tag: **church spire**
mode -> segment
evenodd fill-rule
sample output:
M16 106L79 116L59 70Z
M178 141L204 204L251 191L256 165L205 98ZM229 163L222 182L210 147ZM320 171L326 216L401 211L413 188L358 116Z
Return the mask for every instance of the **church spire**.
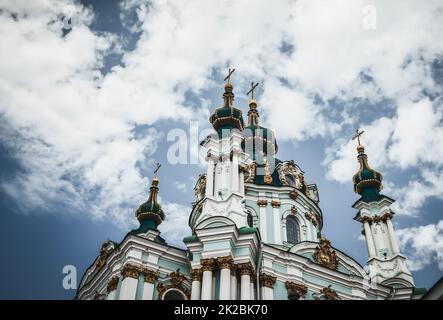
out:
M241 110L234 107L234 99L233 86L231 83L231 77L235 69L229 69L228 74L223 80L228 82L224 85L223 104L222 106L216 109L209 119L210 122L213 126L220 136L222 136L229 133L232 129L243 130L244 124Z
M248 91L247 95L251 94L251 98L249 102L248 121L248 126L252 126L259 127L259 113L257 109L257 104L255 100L254 99L254 91L259 84L260 83L257 83L251 82L251 89Z
M358 144L357 149L358 154L357 159L359 163L359 169L357 173L353 176L354 187L354 191L362 196L362 200L367 202L380 200L381 196L379 192L380 192L382 188L382 175L378 172L370 167L368 163L368 158L365 152L365 147L361 144L360 137L364 131L360 131L357 129L355 134L352 139L353 140L357 139Z
M157 174L161 166L158 162L157 164L152 182L150 189L150 192L148 200L140 205L136 212L136 216L140 223L140 228L148 230L149 229L157 229L157 226L163 222L164 218L164 213L159 203L157 198L159 189L158 187L159 181Z

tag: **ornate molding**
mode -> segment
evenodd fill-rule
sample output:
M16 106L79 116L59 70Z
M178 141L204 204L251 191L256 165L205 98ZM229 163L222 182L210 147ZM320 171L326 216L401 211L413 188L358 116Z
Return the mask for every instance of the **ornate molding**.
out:
M286 178L286 175L290 175L293 176L295 184L292 186L298 189L302 189L304 186L304 179L303 174L295 164L294 161L291 160L285 163L284 163L278 167L278 172L280 181L281 181L284 186L290 186L289 182Z
M314 255L315 260L321 265L334 270L338 267L338 259L336 255L336 251L331 248L330 242L327 238L321 237L319 241L319 245L316 247Z
M109 243L109 241L107 241L103 243L100 250L100 254L96 264L96 269L101 269L105 264L106 260L109 255L109 250L108 252L107 247Z
M156 272L148 269L143 269L144 277L144 281L150 283L155 283L159 276L159 271Z
M260 273L259 279L260 285L264 287L273 288L276 282L277 277L272 276L264 273L262 273L261 275Z
M191 269L190 273L192 281L200 281L201 283L202 279L202 274L203 272L201 268L197 269Z
M308 289L307 286L301 283L292 282L290 281L286 281L286 288L289 294L297 293L300 297L304 297L306 294Z
M277 200L272 200L271 202L271 206L274 208L279 208L281 206L281 202Z
M256 173L256 167L257 167L255 162L251 162L253 163L246 164L242 167L243 171L248 175L245 175L245 182L250 183L252 183L254 180Z
M183 282L186 281L186 277L182 274L180 273L180 269L175 270L177 271L172 272L169 274L170 278L170 284L166 285L163 283L159 283L156 288L157 288L158 294L158 299L160 300L165 292L169 289L173 288L182 291L189 299L190 295L190 290L183 286Z
M212 258L208 258L210 259L201 259L200 262L202 271L213 271L216 264L215 265L215 260Z
M134 265L128 264L126 264L123 268L121 272L123 279L127 277L138 279L140 272L140 268Z
M325 300L338 300L339 298L337 292L332 289L330 284L329 286L322 289L321 292Z
M243 275L249 275L250 277L253 273L253 268L251 263L249 262L245 263L241 263L237 264L237 268L241 277Z
M311 221L311 223L315 226L319 225L318 224L318 222L315 216L312 212L305 212L305 216L307 220Z
M298 193L296 191L292 191L289 193L289 197L293 200L296 200L298 196Z
M182 274L180 273L180 269L178 269L175 271L170 273L169 276L170 274L171 287L176 288L181 288L182 284L186 279L186 277Z
M297 209L295 205L294 204L291 208L291 213L292 215L296 215L298 210Z
M109 293L117 289L118 284L119 280L119 279L116 275L109 280L109 281L107 285L107 293Z
M224 257L219 257L217 261L220 269L232 269L234 265L234 264L233 260L231 256L226 256Z
M257 203L260 207L264 207L267 206L268 202L267 200L258 200Z

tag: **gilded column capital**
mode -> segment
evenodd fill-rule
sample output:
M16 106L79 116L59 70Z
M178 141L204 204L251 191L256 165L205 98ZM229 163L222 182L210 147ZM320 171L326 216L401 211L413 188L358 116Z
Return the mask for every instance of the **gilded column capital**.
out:
M219 257L218 260L218 265L220 269L232 269L234 265L233 260L231 256L226 256L224 257Z
M259 276L260 285L264 287L273 288L276 282L276 277L263 273Z
M307 286L303 284L294 282L286 281L286 288L289 294L297 293L300 297L304 297L306 295L307 291Z
M266 200L258 200L257 203L260 207L264 207L267 206L268 201Z
M202 271L213 271L215 266L215 260L213 258L209 258L207 259L201 259L200 262L202 266Z
M383 218L381 219L385 222L388 220L392 220L393 216L392 212L391 211L387 211L389 212L384 213L381 218Z
M158 278L159 274L158 270L157 272L147 269L143 269L144 276L144 281L150 283L155 283L155 282Z
M251 263L249 262L245 263L239 263L237 266L237 267L239 271L240 276L245 275L249 275L250 277L253 273L253 268Z
M277 200L272 200L271 202L271 206L274 208L279 208L281 206L281 202Z
M197 269L191 269L190 273L192 281L200 281L201 283L202 279L202 273L203 273L201 268Z
M123 278L129 277L133 278L138 279L140 272L139 266L138 268L137 266L130 264L126 264L121 271L121 274Z
M116 290L118 284L119 278L117 276L113 276L115 277L112 277L109 281L107 285L107 293L111 293L109 292Z

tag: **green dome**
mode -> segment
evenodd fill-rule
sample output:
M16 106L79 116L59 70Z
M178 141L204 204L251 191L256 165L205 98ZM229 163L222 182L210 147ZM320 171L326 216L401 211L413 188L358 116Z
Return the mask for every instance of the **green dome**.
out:
M244 123L241 110L234 108L233 103L234 99L233 88L232 84L228 83L225 86L225 91L223 95L224 101L222 107L216 109L209 119L215 130L221 135L224 129L229 131L233 129L243 130L244 127Z
M150 194L148 200L140 205L136 211L135 215L141 224L146 224L152 226L158 226L164 219L164 213L160 205L157 201L158 185L159 180L155 177L152 182L152 185L150 189Z
M364 147L360 145L357 147L358 153L358 159L360 167L357 173L353 176L354 190L357 193L361 195L364 200L369 201L375 201L381 198L380 192L382 188L382 175L377 171L373 169L369 166L367 156L364 152Z
M278 150L278 146L276 141L274 132L270 129L260 126L251 125L244 128L243 133L244 139L242 143L242 150L250 154L252 154L254 159L262 152L266 155L268 154L276 154Z

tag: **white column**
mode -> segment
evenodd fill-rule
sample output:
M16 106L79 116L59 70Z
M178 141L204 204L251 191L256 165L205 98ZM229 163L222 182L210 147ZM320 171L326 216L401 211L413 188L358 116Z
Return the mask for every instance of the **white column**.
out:
M237 281L236 270L234 269L232 270L231 271L231 300L237 300Z
M222 300L230 300L231 290L230 286L231 282L230 276L231 277L230 273L231 273L230 269L224 268L225 269L221 269L220 274L221 272L220 281L220 290L219 299Z
M282 243L281 232L281 228L280 209L280 205L274 205L273 208L273 215L274 235L274 241L276 244L280 244Z
M148 269L144 269L143 271L144 275L144 279L142 296L142 300L153 300L154 290L154 284L158 277L158 273L155 273L155 272Z
M375 245L374 247L374 242L371 231L368 221L364 221L363 226L364 224L364 228L368 253L369 258L375 257L376 256Z
M241 276L241 286L240 290L241 296L241 300L250 300L250 275L248 274L244 274L242 275Z
M106 300L115 300L116 296L116 290L114 290L110 292L107 294Z
M120 300L135 300L136 296L137 287L138 279L136 279L131 277L127 277L122 280L122 282L120 290Z
M240 180L239 185L240 183L239 189L239 193L242 195L244 195L245 191L244 180L244 172L242 172L244 171L240 172L240 176L239 178Z
M378 249L379 251L382 247L381 243L380 242L380 237L381 235L377 233L376 227L376 223L374 221L371 225L370 223L371 236L372 234L374 242L373 240L373 242L375 247L375 256L378 256Z
M262 300L273 300L274 298L273 292L274 292L273 288L276 282L276 277L266 274L261 274L260 277L260 281L262 297Z
M273 293L273 288L265 287L264 285L263 290L263 300L274 300Z
M208 196L213 196L214 182L214 162L212 156L208 156L207 159L208 165L206 179L206 183L205 194Z
M233 149L233 158L231 164L231 184L232 182L231 188L232 192L238 192L239 190L239 165L238 156L239 158L238 150Z
M143 289L142 300L153 300L154 287L154 283L148 282L147 283L146 278L143 285Z
M387 218L386 222L388 227L389 237L394 255L400 253L400 251L397 239L395 235L395 232L391 218Z
M192 285L191 290L191 300L199 300L201 299L201 295L202 275L202 270L200 269L192 269L191 272Z
M251 298L251 293L250 282L251 284L250 278L252 274L252 267L250 263L243 263L238 265L240 276L241 285L240 290L240 299L243 300L250 300Z
M140 270L136 266L130 265L125 265L121 271L122 277L122 281L120 289L120 295L119 300L135 300L136 296L137 287Z
M264 205L259 205L259 214L260 224L259 222L260 228L260 233L262 237L262 240L263 242L267 242L267 231L266 206Z
M202 285L201 300L211 300L212 298L212 293L213 289L212 282L213 274L212 276L213 271L214 263L213 259L203 259L201 261L203 273L202 280Z
M255 300L255 292L254 283L255 282L251 281L250 286L250 300Z

